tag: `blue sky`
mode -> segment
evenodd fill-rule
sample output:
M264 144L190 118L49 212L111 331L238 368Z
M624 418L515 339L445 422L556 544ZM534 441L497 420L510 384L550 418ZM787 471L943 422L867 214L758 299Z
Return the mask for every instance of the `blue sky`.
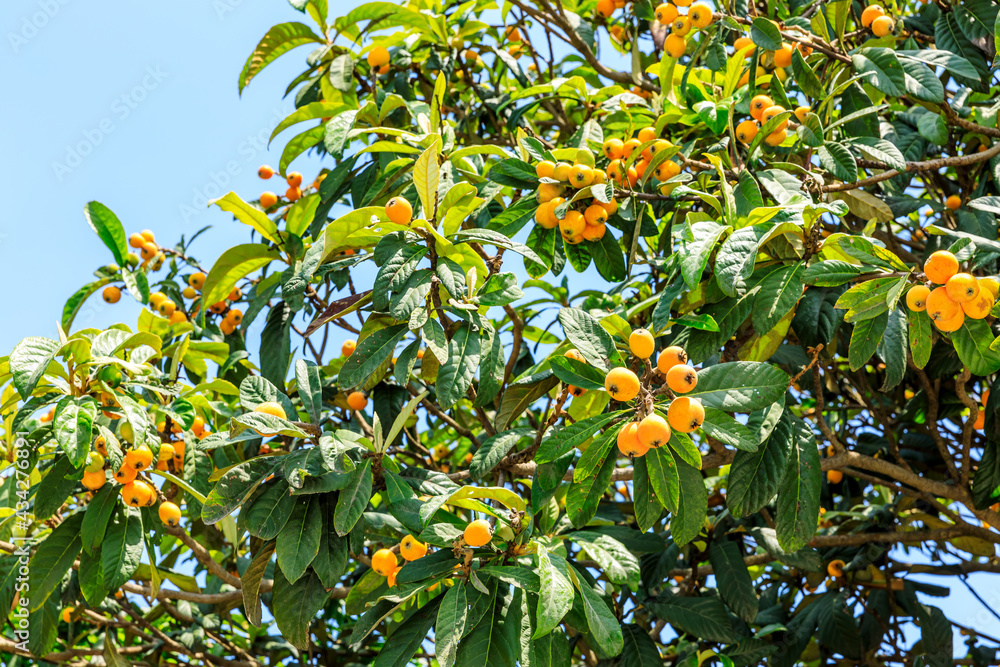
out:
M0 142L6 158L0 162L0 179L8 184L7 211L0 223L0 288L4 294L0 354L7 354L20 339L30 335L54 337L64 301L99 267L111 261L110 254L87 226L82 213L85 202L99 200L116 212L129 232L152 229L162 243L172 245L181 234L189 235L207 224L214 227L196 244L194 254L208 267L223 249L247 239L246 230L227 214L206 207L207 200L233 190L250 200L265 188L255 173L261 162L277 165L282 139L268 152L265 142L272 128L293 109L292 101L280 99L287 83L301 72L307 48L271 64L239 97L236 80L247 56L271 24L304 19L284 1L219 0L196 3L87 3L82 0L4 0L0 31L6 97L0 123ZM1000 636L1000 624L956 581L919 577L952 586L952 598L926 602L942 605L952 619ZM119 321L134 325L139 306L128 297L111 307L94 297L77 320L77 326L105 326ZM303 156L293 164L309 181L319 168L319 161ZM970 577L983 595L989 595L988 574ZM337 0L334 12L347 13L359 0ZM574 275L574 287L587 284Z

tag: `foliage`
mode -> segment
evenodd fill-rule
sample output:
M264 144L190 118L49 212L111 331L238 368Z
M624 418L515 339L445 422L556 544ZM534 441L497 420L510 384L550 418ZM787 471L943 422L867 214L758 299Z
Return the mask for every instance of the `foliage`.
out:
M1000 166L994 78L996 2L894 3L881 14L850 0L680 5L679 19L647 1L372 2L335 17L327 0L291 0L303 19L269 29L238 76L240 90L275 59L309 44L306 68L288 87L296 107L272 135L286 137L276 173L289 189L250 200L231 192L214 203L248 228L209 268L191 252L197 236L164 247L148 232L130 235L109 207L92 201L84 216L114 258L68 300L55 338L26 338L0 362L0 408L7 475L0 487L0 603L15 611L0 641L0 653L36 661L242 665L267 663L496 665L807 664L996 664L992 642L939 608L949 589L910 575L954 576L995 569L1000 481L1000 437L996 308ZM75 314L98 291L111 304L124 292L148 307L134 324L73 330ZM288 168L310 150L326 163L312 182ZM30 554L30 589L20 588L22 544ZM262 324L259 347L248 350L246 332ZM31 636L18 634L20 611L29 615ZM967 646L954 646L952 627L962 627ZM934 298L919 286L948 283Z

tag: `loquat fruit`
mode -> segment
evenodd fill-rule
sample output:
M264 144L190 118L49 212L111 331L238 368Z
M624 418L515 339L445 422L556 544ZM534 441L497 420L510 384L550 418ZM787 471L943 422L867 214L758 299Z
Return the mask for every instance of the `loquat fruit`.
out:
M791 65L793 51L792 46L787 43L783 43L780 49L774 52L774 63L776 67L787 67Z
M638 424L637 433L638 438L641 444L648 449L661 447L669 441L670 437L670 428L666 420L655 412L648 415Z
M603 223L595 225L586 225L581 233L583 240L588 241L598 241L602 239L607 231L607 226Z
M621 454L630 457L643 456L650 448L643 444L639 438L638 431L639 423L635 422L630 422L623 427L619 432L616 439L618 448Z
M961 304L962 309L966 316L972 319L983 319L989 315L995 303L995 299L987 289L981 287L976 297L972 300Z
M700 400L682 396L673 400L668 407L667 417L670 425L676 432L688 433L697 430L703 424L705 413L704 408Z
M606 18L610 17L613 13L615 9L615 3L611 0L598 0L596 7L597 12L602 16Z
M259 198L259 202L262 208L267 209L271 208L277 203L278 199L277 195L274 192L266 191L261 194Z
M685 393L689 392L695 388L697 384L697 371L692 367L686 364L678 364L670 368L666 374L666 379L668 387L673 391L677 393Z
M259 413L267 414L278 417L282 419L286 419L286 414L282 406L276 402L265 402L256 406L252 411Z
M861 22L863 27L868 28L872 25L873 21L877 18L886 14L884 8L878 5L870 5L864 9L861 15Z
M398 566L398 560L395 554L390 549L379 549L373 555L371 559L371 565L373 570L380 575L387 576Z
M927 278L936 284L943 285L955 274L959 271L959 264L957 259L954 254L948 251L936 251L930 255L924 264L923 269Z
M734 41L733 45L735 52L738 52L744 48L750 47L749 51L745 55L746 59L752 55L756 48L751 38L745 36L741 36Z
M536 176L540 178L552 178L556 165L550 161L540 161L535 168Z
M489 543L492 538L492 531L489 524L486 520L479 519L468 524L464 531L464 539L467 544L473 547L480 547Z
M107 303L112 304L116 303L120 300L121 294L121 289L113 285L109 285L103 290L102 295L103 300Z
M621 402L627 402L633 399L638 395L640 386L639 380L635 373L626 368L620 367L615 367L608 374L605 381L605 388L614 400Z
M363 410L367 407L368 401L367 397L362 392L355 391L348 395L347 400L348 405L352 410L359 411Z
M266 180L272 178L275 172L273 168L266 164L259 167L258 171L258 175L261 179Z
M409 201L402 197L394 197L385 204L385 213L391 222L402 225L406 225L410 223L412 219L412 207Z
M570 348L564 355L565 357L582 363L586 363L585 359L579 351L575 348Z
M787 131L784 129L780 129L770 134L765 138L765 142L770 146L775 147L781 145L787 137Z
M700 2L692 5L688 13L688 17L692 26L698 29L704 29L711 25L714 19L712 9L705 3Z
M930 318L935 321L945 321L954 318L957 314L961 312L960 306L951 299L947 292L946 288L942 286L931 291L926 300L926 310Z
M752 120L745 120L738 124L735 130L736 137L742 144L749 144L754 139L758 132L758 124Z
M423 557L427 552L427 545L419 541L411 535L406 535L400 543L400 555L407 561L413 561Z
M114 474L115 481L120 484L125 485L132 483L136 478L137 474L136 470L124 463Z
M379 68L389 63L390 59L390 55L387 48L381 45L374 45L367 55L367 61L370 67L375 68Z
M141 445L126 452L125 457L125 464L137 471L141 471L149 467L153 458L152 453L148 446Z
M750 101L750 115L756 120L760 121L763 113L767 109L775 105L772 99L766 95L757 95Z
M986 288L995 300L1000 292L1000 280L996 277L986 277L982 278L978 278L981 290Z
M662 351L658 357L657 362L657 368L662 374L666 375L671 368L679 364L685 364L688 359L686 352L680 346L670 346Z
M301 198L302 194L301 189L298 187L292 186L287 189L285 194L285 198L290 202L294 202Z
M345 341L342 345L342 350L341 348L342 356L346 358L352 355L355 350L357 346L356 341L352 339Z
M663 3L656 7L654 16L661 25L668 26L677 18L679 14L677 9L672 3Z
M964 325L965 315L964 310L959 306L957 313L951 318L935 320L935 325L940 331L948 333L956 331Z
M161 521L169 526L173 527L178 525L181 515L180 509L175 503L167 501L160 504L158 511L158 515Z
M962 272L954 274L947 282L945 286L948 296L955 302L961 304L973 300L978 294L980 289L978 281L970 274Z
M96 471L85 471L83 475L82 483L84 487L91 491L95 491L103 487L106 482L106 476L104 470L98 470Z
M831 470L826 471L826 476L828 483L832 484L836 484L840 483L843 479L843 473L838 470Z
M589 225L603 225L607 220L608 214L605 208L596 203L589 206L584 212L585 222Z
M568 388L568 393L576 398L585 394L587 390L583 388L574 386L570 384Z
M830 577L841 577L844 573L845 562L842 560L836 559L838 560L832 560L827 566L827 572Z
M129 246L136 249L139 249L145 244L146 240L140 233L133 233L129 238Z
M962 198L958 195L951 195L946 198L945 204L948 209L952 210L956 210L961 207Z
M634 330L630 335L629 340L630 351L637 357L643 359L648 359L652 354L655 347L655 343L653 335L647 329L642 328Z
M930 289L923 285L918 285L913 287L907 292L906 299L907 307L911 310L917 312L925 311L927 306L927 299L930 293Z
M764 110L760 120L762 124L767 123L768 121L784 112L784 108L778 105L774 105ZM788 120L786 119L777 126L774 130L775 132L786 129L788 125Z
M891 34L894 28L894 21L889 16L880 16L875 18L871 25L871 29L874 35L878 37L883 37Z
M571 238L581 235L586 224L584 216L579 211L571 210L566 211L566 216L558 222L560 231L564 238Z
M147 241L142 247L140 251L140 255L143 260L150 260L156 256L158 252L158 248L155 243Z
M684 37L676 33L672 33L666 37L664 44L664 49L672 58L679 59L684 55L687 49L687 43Z

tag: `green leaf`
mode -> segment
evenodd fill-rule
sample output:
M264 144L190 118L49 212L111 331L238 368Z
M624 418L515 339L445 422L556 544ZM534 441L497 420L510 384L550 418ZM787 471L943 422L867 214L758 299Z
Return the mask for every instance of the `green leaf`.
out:
M960 360L974 375L985 377L1000 370L1000 354L991 348L993 335L989 325L983 320L978 320L966 317L963 326L950 335Z
M499 433L485 440L475 453L469 467L470 476L474 480L480 479L495 467L511 450L521 439L533 435L535 431L529 428L520 428Z
M211 305L226 298L238 281L280 257L278 249L270 247L264 244L253 243L238 245L230 248L222 253L209 272L202 290L202 303Z
M404 667L409 664L414 654L427 639L435 623L441 598L436 598L420 607L416 608L409 617L395 628L388 636L385 644L378 653L373 663L373 667ZM472 641L471 637L464 641Z
M435 639L435 651L438 663L442 667L454 667L456 655L460 640L464 634L467 616L467 598L464 582L459 582L447 590L438 609L434 635Z
M74 397L65 397L58 403L53 422L56 438L60 446L67 455L74 466L79 468L85 464L91 446L93 425L97 417L97 405L92 396Z
M730 618L722 601L714 597L683 597L675 596L665 597L661 596L650 600L646 604L656 615L665 620L680 633L686 633L703 640L725 643L734 642L738 637L732 627Z
M298 22L292 22L274 25L261 40L245 64L239 78L239 92L265 67L281 55L296 47L310 43L321 43L321 39L306 25Z
M680 270L686 284L692 289L699 284L710 257L719 239L732 228L711 221L699 221L688 224L681 236L678 256L680 260Z
M307 499L298 499L292 506L290 515L277 537L277 563L290 582L295 582L303 575L319 551L321 533L324 528L318 497L311 496Z
M920 116L917 122L917 128L920 135L932 143L941 146L947 145L949 138L948 128L944 118L940 114L926 113Z
M820 101L826 97L826 92L820 80L808 65L798 49L794 49L792 55L792 71L795 81L806 95Z
M791 426L790 448L779 487L775 520L777 536L782 549L790 553L805 547L815 533L819 514L821 487L821 472L820 459L814 435L808 426L800 418L789 416Z
M325 503L321 503L323 519L322 531L318 553L311 566L319 576L322 583L328 589L334 588L348 567L349 549L348 539L337 535L334 520L334 508Z
M534 457L535 462L539 464L550 463L572 449L579 447L595 436L599 434L599 430L623 412L613 412L596 415L576 422L557 431L547 433Z
M407 324L397 324L377 330L370 335L360 340L356 349L344 364L339 374L338 381L341 387L350 388L361 385L374 375L379 368L392 356L396 346L408 332Z
M318 424L321 420L322 410L322 374L319 367L313 362L300 359L295 363L295 374L299 398L309 415L313 423Z
M851 55L852 65L863 81L891 97L899 97L906 94L904 71L895 54L891 49L880 47L876 48L862 48L856 51Z
M259 233L262 237L273 243L277 243L277 227L262 210L243 201L236 193L231 191L222 197L214 200L210 203L217 205L222 210L231 214L239 221L249 226ZM210 305L214 300L206 300Z
M241 587L245 613L248 621L255 627L261 627L262 615L260 596L260 585L275 549L275 542L266 542L254 556L251 562L241 577Z
M825 286L839 286L866 272L864 268L841 260L827 260L814 263L806 268L803 277L803 282L808 285Z
M301 154L317 145L323 140L326 129L324 126L318 126L309 129L293 137L285 146L279 160L279 172L285 173L292 162ZM318 204L318 198L313 198Z
M143 550L143 527L139 509L119 506L107 528L101 551L101 564L106 590L115 590L121 587L133 574L139 565Z
M12 374L13 385L23 400L28 400L61 346L57 342L46 338L36 337L28 337L21 340L14 348L10 354L9 361L9 369Z
M905 375L907 360L907 314L899 308L893 308L889 313L886 329L877 348L877 353L886 365L885 381L879 391L886 392L900 383Z
M811 112L807 114L797 130L797 133L801 141L806 145L812 147L818 147L824 144L824 136L825 132L819 117L814 113ZM798 53L797 49L794 53Z
M442 408L449 409L465 396L471 384L480 363L481 343L478 332L473 331L471 324L462 324L455 333L449 344L449 354L448 361L442 365L439 371L437 383L438 391L438 400Z
M606 233L601 239L595 242L588 242L587 245L599 274L606 280L610 282L618 282L626 279L627 273L624 254L616 238L611 233Z
M334 58L330 64L329 75L330 81L334 88L342 92L351 92L354 88L354 77L355 63L353 57L348 53L344 53Z
M201 518L208 525L217 523L246 501L258 487L280 464L270 458L254 458L230 468L218 480L203 504Z
M126 235L122 224L115 214L104 205L96 201L92 201L85 205L84 214L87 222L112 253L115 260L119 267L125 267L127 263L128 248Z
M705 409L705 419L702 427L706 435L713 438L726 445L738 450L755 451L759 447L759 442L754 432L731 416L720 410L710 407Z
M638 589L640 582L639 560L621 542L606 534L586 531L578 531L570 534L571 539L584 548L586 552L604 571L609 581L616 584L627 585L634 590Z
M682 461L678 461L677 469L680 485L680 499L678 509L671 522L670 529L672 539L678 546L682 546L692 541L700 533L707 514L707 491L700 471Z
M736 453L730 468L727 505L735 517L742 517L755 513L770 502L777 491L782 475L793 435L793 424L787 412L783 412L771 433L756 451L740 451Z
M439 159L441 148L441 139L436 139L431 144L416 160L413 171L413 182L423 207L425 218L430 219L437 217L437 195L440 178L440 163Z
M712 565L719 592L725 604L747 623L753 623L758 611L758 601L751 576L743 558L742 552L737 542L727 539L712 541L709 553L710 561Z
M717 254L715 262L715 273L717 282L724 293L729 296L735 296L742 295L746 290L745 280L751 275L758 250L759 240L764 237L770 226L766 225L753 225L736 230L724 241Z
M864 320L855 324L851 337L848 356L851 370L856 371L865 365L873 355L887 326L888 320L888 312L883 312L873 318Z
M107 483L96 492L87 507L81 529L82 545L87 553L96 554L103 541L108 524L114 510L118 507L119 499L119 492L114 485Z
M817 149L817 154L824 169L828 171L836 178L845 182L853 182L857 180L858 176L857 164L855 158L843 144L832 141L828 141Z
M871 158L885 162L892 168L902 170L906 170L906 160L904 156L894 144L884 139L872 137L857 137L850 140L849 144L858 149L863 153L871 156Z
M944 101L944 87L932 69L924 64L904 57L900 62L904 72L904 80L907 93L915 99L933 103L940 103Z
M347 534L356 524L367 506L372 494L373 476L371 465L371 459L366 459L351 475L351 479L345 488L340 491L334 516L334 523L337 533L342 536Z
M985 509L996 501L994 493L1000 486L1000 445L990 439L984 443L983 452L972 479L972 498L977 509Z
M660 447L655 449L651 449L643 459L646 465L650 484L657 498L664 508L672 512L676 512L680 505L680 479L675 459L669 448Z
M456 232L452 237L452 241L456 244L472 241L493 245L499 248L509 249L522 255L527 262L542 263L542 259L528 246L512 240L499 232L489 229L466 229Z
M603 390L604 386L604 374L599 371L591 365L560 355L550 357L549 363L554 375L562 382L578 387L590 390L590 389Z
M730 362L707 367L698 373L698 384L695 389L684 396L700 399L705 407L713 407L728 412L749 412L764 408L781 399L789 385L789 376L778 367L762 362Z
M750 38L757 48L768 51L776 51L782 49L782 38L777 26L771 21L762 17L756 17L752 22L751 27Z
M648 629L636 624L631 623L623 626L623 634L624 644L620 661L621 667L660 667L664 664L656 644L648 633Z
M31 611L38 610L58 588L65 574L69 571L82 548L81 531L84 515L78 512L70 516L61 523L40 543L31 560L28 576L29 606Z
M570 487L566 497L566 513L574 527L578 528L585 525L592 519L596 512L601 499L610 484L616 461L616 456L607 456L599 471L590 478L580 481L574 479L574 483Z
M752 313L752 318L755 330L761 333L768 332L789 312L794 308L802 293L802 279L804 264L798 263L782 267L770 273L761 282Z
M622 652L624 645L624 639L620 623L602 597L574 570L570 570L571 577L575 586L581 593L581 598L584 612L590 632L589 639L592 639L597 648L609 656L616 656Z
M271 607L272 613L282 636L290 643L303 651L309 647L309 625L318 612L322 609L329 596L315 572L310 570L295 582L290 583L278 567L274 572Z
M917 368L924 368L930 359L933 341L933 333L930 319L924 311L908 311L908 335L911 354L913 361Z
M590 364L602 369L607 369L625 365L617 349L611 336L600 324L595 318L585 311L575 308L562 308L558 314L558 318L568 339L572 344Z

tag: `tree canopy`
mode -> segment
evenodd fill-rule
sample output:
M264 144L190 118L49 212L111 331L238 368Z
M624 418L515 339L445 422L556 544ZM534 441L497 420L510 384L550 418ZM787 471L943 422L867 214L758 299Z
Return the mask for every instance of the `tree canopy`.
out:
M303 71L286 87L296 109L271 134L281 161L259 169L265 193L228 193L212 203L235 219L231 247L210 261L199 256L198 235L167 241L91 201L83 215L111 254L66 303L53 336L24 338L1 362L0 607L10 611L0 639L4 664L569 666L574 665L994 665L998 643L973 613L956 615L945 599L959 586L990 606L966 576L999 570L1000 426L998 291L1000 172L996 63L1000 5L990 0L864 3L797 0L653 3L648 0L415 0L366 3L341 16L329 0L289 0L302 18L268 29L239 74L240 91L277 58L305 57ZM138 320L103 329L73 327L88 298L114 303L125 297L145 305ZM304 153L321 157L323 168L305 176L291 167Z

